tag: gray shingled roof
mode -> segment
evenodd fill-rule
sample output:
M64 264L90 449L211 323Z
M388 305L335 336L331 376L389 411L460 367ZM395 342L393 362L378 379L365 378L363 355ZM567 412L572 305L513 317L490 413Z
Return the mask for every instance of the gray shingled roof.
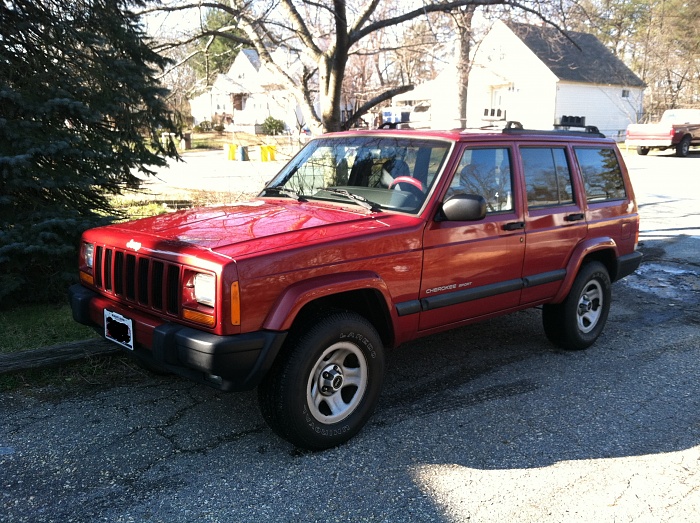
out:
M241 52L248 57L248 59L256 70L259 71L261 64L259 56L255 49L242 49Z
M547 67L561 80L576 82L633 87L644 87L645 83L593 35L579 32L567 31L570 40L563 36L556 28L549 26L543 27L519 23L507 22L508 26Z

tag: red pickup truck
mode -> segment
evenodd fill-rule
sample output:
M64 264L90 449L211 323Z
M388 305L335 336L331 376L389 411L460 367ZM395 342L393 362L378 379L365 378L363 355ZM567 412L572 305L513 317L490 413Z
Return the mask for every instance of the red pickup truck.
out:
M647 155L651 149L665 150L669 148L675 148L676 156L685 157L689 154L690 147L700 145L700 109L672 109L664 112L659 123L651 124L630 124L627 129L626 136L626 145L636 147L638 155Z
M227 206L190 210L88 230L83 235L79 266L80 282L69 289L73 316L151 367L178 374L225 391L257 388L263 418L277 434L300 447L323 450L348 440L363 427L377 404L384 373L384 351L417 338L522 309L541 306L544 331L551 342L566 349L585 349L596 341L606 323L611 301L611 283L635 271L642 257L637 251L639 216L628 174L615 142L593 132L530 131L512 128L499 132L384 130L329 134L311 140L253 201Z

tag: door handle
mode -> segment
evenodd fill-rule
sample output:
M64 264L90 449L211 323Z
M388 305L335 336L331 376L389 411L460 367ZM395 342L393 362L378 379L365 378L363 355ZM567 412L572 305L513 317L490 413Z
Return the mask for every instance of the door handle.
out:
M503 227L504 230L509 231L524 229L525 227L525 223L523 222L509 222L511 223L506 223Z
M584 219L585 217L583 213L576 213L568 215L565 217L565 221L571 222L576 221L580 221Z

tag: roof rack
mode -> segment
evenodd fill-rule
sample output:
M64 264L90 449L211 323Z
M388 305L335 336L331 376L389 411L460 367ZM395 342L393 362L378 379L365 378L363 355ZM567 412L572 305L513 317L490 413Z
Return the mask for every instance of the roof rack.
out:
M412 130L415 128L410 127L410 122L383 122L377 129L408 129Z
M543 130L535 130L525 129L520 122L514 121L509 121L503 129L503 134L534 134L545 135L568 136L583 136L604 138L605 136L596 126L590 125L584 126L582 131L565 129Z

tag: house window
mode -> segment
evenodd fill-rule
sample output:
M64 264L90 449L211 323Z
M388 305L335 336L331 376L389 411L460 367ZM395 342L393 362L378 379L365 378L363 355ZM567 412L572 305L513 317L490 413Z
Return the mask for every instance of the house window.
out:
M236 110L243 110L244 108L245 95L241 94L233 94L232 97L233 109Z
M623 89L622 92L622 98L629 98L630 96L630 91L627 89Z

